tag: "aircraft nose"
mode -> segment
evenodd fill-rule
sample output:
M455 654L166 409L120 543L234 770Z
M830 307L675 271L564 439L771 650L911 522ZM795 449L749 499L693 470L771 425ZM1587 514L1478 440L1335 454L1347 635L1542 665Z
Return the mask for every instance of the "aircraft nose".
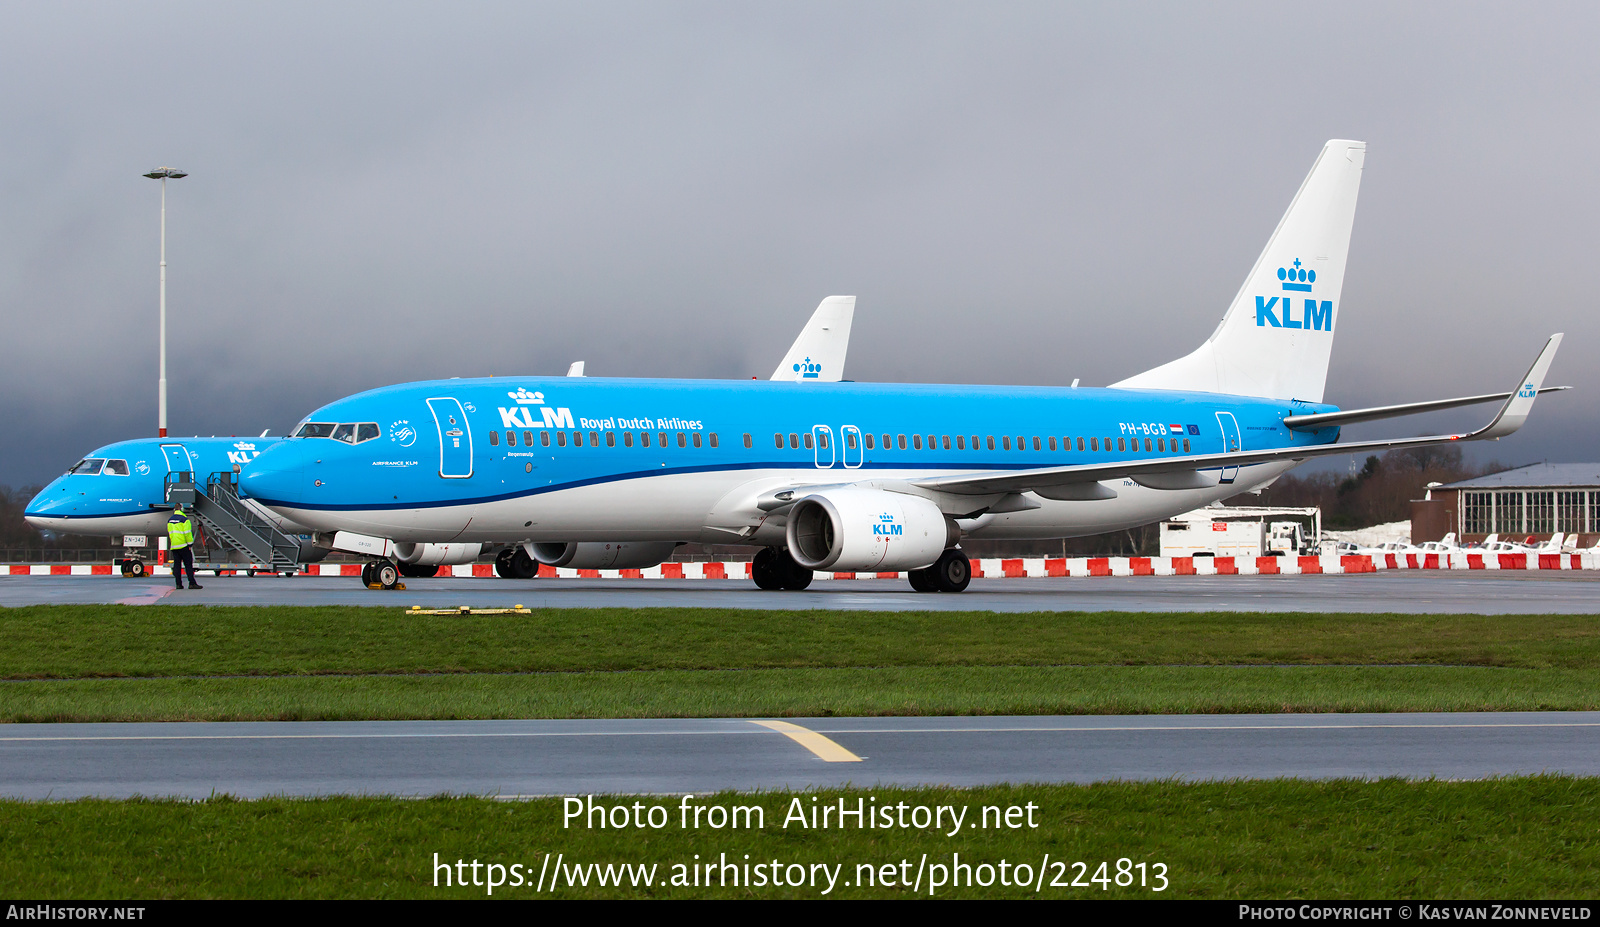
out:
M304 464L298 447L270 447L253 459L240 475L239 486L241 495L270 506L276 503L294 504L302 501Z
M75 509L79 494L71 492L64 482L64 478L58 477L31 499L25 507L23 515L26 522L36 528L59 530L64 529L64 518L71 515Z

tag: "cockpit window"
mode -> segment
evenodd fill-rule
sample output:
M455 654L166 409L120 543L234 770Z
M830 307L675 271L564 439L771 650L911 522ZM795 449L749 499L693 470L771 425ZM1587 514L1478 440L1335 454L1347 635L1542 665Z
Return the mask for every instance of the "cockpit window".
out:
M104 469L104 473L116 475L129 475L129 468L126 460L120 459L112 459L107 461Z
M69 469L68 473L76 475L92 475L100 473L104 464L104 459L98 458L88 458L82 460Z
M313 438L330 438L352 444L362 443L380 437L381 431L377 423L321 423L305 422L292 433L290 437Z

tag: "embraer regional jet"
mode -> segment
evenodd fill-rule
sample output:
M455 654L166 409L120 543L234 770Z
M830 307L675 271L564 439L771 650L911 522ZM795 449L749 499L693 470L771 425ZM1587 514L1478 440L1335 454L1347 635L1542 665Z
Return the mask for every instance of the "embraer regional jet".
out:
M351 532L413 544L507 544L503 557L580 568L634 568L657 564L683 542L757 544L752 578L763 589L804 589L815 571L906 571L918 591L961 591L971 576L961 538L1039 539L1086 535L1142 525L1266 484L1306 458L1507 436L1523 424L1562 338L1554 334L1511 392L1346 412L1322 402L1366 144L1328 141L1215 332L1191 354L1102 389L806 382L809 362L795 362L796 381L505 378L419 382L364 392L323 407L254 461L241 480L243 492L299 524L324 532ZM1490 423L1471 433L1337 444L1341 425L1496 400L1503 402ZM392 585L395 571L375 561L377 580ZM352 427L362 440L348 444L329 437Z

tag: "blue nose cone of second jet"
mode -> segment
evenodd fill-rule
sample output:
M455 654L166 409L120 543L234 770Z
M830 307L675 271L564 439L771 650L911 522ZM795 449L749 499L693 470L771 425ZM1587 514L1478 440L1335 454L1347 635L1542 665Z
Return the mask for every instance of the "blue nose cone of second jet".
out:
M306 452L302 441L288 441L268 448L257 456L240 476L239 484L241 495L268 505L275 503L295 504L304 501L305 460Z

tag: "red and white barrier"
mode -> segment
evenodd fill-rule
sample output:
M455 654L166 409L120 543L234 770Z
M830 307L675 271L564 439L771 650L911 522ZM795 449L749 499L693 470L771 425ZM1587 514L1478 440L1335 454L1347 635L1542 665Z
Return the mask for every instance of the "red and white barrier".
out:
M1460 551L1448 553L1259 557L1249 558L1221 557L1159 557L984 559L972 561L974 578L1224 575L1281 575L1370 573L1397 570L1600 570L1600 552L1531 553L1482 553ZM645 569L603 570L539 567L540 578L729 579L749 578L749 562L669 562ZM0 575L114 575L121 571L110 564L0 564ZM303 568L306 575L359 577L362 563L316 563ZM477 563L446 567L448 577L495 577L493 564ZM862 573L819 572L813 577L818 580L895 579L903 575L896 572ZM170 576L170 566L150 564L148 576ZM242 576L244 570L223 572Z

